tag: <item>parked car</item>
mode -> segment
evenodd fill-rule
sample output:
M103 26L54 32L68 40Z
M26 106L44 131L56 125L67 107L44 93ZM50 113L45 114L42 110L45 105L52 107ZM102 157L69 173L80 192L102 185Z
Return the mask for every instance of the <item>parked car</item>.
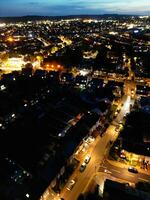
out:
M93 142L94 142L95 138L91 136L87 136L89 137L86 137L82 140L85 142L89 144Z
M67 187L67 190L72 190L72 189L74 186L76 182L75 180L70 180Z
M90 144L84 143L83 147L81 151L84 152L88 149L89 145Z
M84 162L87 164L88 164L91 158L90 154L89 156L88 154L85 158Z
M83 172L84 171L86 167L86 163L84 161L80 167L80 172Z
M131 166L128 168L128 171L134 173L138 173L138 170L135 168Z

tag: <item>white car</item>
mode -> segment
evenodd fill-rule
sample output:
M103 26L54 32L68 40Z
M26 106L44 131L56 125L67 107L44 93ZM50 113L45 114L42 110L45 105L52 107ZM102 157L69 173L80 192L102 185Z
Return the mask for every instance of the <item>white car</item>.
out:
M89 156L88 154L85 158L84 162L87 164L88 164L91 158L90 154Z
M84 152L88 149L89 145L90 144L84 143L83 147L81 151Z
M84 161L80 167L80 172L83 172L84 171L86 167L86 163Z
M93 142L94 142L95 138L91 136L87 137L86 137L82 140L85 142L89 144Z
M89 137L88 138L88 143L90 143L94 142L95 138L91 136Z
M74 181L76 180L70 180L67 187L67 190L72 190L72 189L74 186L76 182Z

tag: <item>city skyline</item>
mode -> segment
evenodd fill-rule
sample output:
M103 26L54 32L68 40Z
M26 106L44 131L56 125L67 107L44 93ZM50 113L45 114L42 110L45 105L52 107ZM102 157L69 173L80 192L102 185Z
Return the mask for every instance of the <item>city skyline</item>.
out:
M89 15L96 14L129 14L146 15L150 15L150 1L148 0L142 0L144 1L136 0L126 0L121 2L118 0L105 0L107 1L99 0L86 0L88 1L82 0L59 0L51 1L43 0L42 2L39 0L21 0L23 1L18 0L14 0L13 2L9 0L1 0L0 15L1 17L14 16L36 15L47 16L51 16L78 15L91 14Z

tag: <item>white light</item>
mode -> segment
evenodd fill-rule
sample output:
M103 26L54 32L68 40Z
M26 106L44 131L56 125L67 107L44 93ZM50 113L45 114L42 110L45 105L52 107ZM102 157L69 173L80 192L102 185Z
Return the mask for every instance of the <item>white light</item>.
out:
M127 113L129 111L130 101L130 99L131 101L130 96L128 96L126 102L124 104L124 108Z
M4 90L7 88L3 85L2 84L0 88L2 92Z
M27 36L30 38L33 38L33 35L31 33Z
M85 76L90 72L87 70L80 70L80 74L83 76Z
M5 23L1 23L0 26L1 27L5 27L7 25Z
M119 33L117 32L109 32L110 35L117 35Z
M12 57L14 58L9 58L5 61L4 61L0 67L0 69L5 71L9 70L14 71L19 71L23 68L21 67L26 63L23 61L23 57L18 57L20 58Z
M15 114L12 114L12 117L15 117Z
M139 33L139 30L134 30L134 33Z
M26 196L28 198L31 196L27 193Z

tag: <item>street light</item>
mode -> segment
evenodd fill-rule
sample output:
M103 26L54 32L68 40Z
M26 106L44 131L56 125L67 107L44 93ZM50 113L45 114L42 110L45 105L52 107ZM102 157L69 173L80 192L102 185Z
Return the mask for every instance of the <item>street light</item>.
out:
M28 198L31 196L27 193L26 196Z

